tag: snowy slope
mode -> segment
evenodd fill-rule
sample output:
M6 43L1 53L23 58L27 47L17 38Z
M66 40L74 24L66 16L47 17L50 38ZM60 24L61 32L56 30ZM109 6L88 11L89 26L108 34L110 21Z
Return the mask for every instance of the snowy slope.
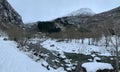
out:
M91 9L87 8L82 8L69 14L67 15L70 16L81 16L79 15L91 16L95 15L95 14Z
M16 47L17 46L15 42L9 41L4 41L3 38L0 37L0 72L65 72L63 70L59 69L60 70L55 70L51 68L49 71L45 68L41 66L41 63L34 62L33 60L28 57L23 53L18 51Z

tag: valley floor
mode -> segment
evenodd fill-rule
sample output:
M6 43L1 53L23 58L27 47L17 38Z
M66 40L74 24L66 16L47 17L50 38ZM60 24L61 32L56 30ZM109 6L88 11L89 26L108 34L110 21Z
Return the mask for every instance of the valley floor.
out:
M18 50L20 49L17 49L17 43L13 41L5 40L4 41L4 37L0 37L0 72L66 72L62 67L57 69L54 69L50 67L50 70L48 70L40 64L47 63L46 61L41 59L39 62L36 62L32 59L27 56L24 52ZM40 44L44 47L50 50L50 51L53 50L60 52L62 54L63 52L74 53L80 53L79 49L82 49L83 45L85 48L86 49L80 51L83 52L83 54L88 54L92 51L97 51L102 53L100 54L103 54L108 55L106 54L107 52L102 48L100 48L96 46L88 46L87 44L85 45L80 44L79 39L76 43L75 40L73 40L70 42L62 41L64 42L58 42L55 40L47 39L49 40L47 40ZM99 69L113 69L112 65L111 64L102 62L91 61L89 62L85 62L81 65L85 68L86 68L87 72L93 71L95 72ZM79 52L77 52L78 50ZM64 54L63 55L64 57ZM93 56L94 58L94 55Z

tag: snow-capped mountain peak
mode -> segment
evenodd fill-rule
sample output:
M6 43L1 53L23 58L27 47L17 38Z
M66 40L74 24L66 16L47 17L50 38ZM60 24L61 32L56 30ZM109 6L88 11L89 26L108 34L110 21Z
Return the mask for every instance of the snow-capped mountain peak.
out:
M96 13L91 10L92 9L86 8L80 8L82 9L78 9L78 10L73 12L68 15L69 16L81 16L79 15L91 16L95 15Z

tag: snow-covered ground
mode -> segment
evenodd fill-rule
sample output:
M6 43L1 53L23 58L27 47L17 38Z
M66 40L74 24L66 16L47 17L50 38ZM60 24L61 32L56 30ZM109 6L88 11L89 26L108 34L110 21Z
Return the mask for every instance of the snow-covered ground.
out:
M112 65L107 63L97 62L90 62L82 64L82 68L83 66L87 71L88 72L96 72L98 70L111 69L113 69Z
M51 70L47 70L45 67L41 66L41 63L44 62L45 64L45 61L40 62L35 62L26 55L25 54L25 53L19 51L16 46L18 45L14 42L12 41L4 41L2 36L1 38L0 36L0 72L66 72L61 68L57 69L59 70L55 70L51 68L49 69Z
M92 53L93 52L97 52L100 54L98 55L109 56L112 54L108 51L108 47L106 50L106 48L103 44L102 46L103 42L103 39L102 42L99 43L102 44L98 46L92 45L88 45L88 39L86 39L84 40L84 44L82 44L80 39L77 40L75 39L68 41L63 41L57 42L57 40L55 39L47 39L47 40L41 43L41 45L45 48L49 49L50 50L60 51L72 53L81 53L87 55Z
M86 72L96 72L98 70L110 69L109 70L113 69L112 65L108 63L98 62L95 60L100 60L100 58L99 57L95 57L93 61L91 62L83 63L82 66L83 67L88 71Z

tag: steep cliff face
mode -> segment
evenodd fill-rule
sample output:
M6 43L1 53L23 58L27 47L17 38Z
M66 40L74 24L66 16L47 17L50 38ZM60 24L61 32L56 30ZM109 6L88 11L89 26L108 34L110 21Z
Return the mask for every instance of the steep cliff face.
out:
M15 26L13 25L18 26L19 26L23 24L21 16L16 12L8 2L7 0L0 0L0 27L3 28L9 28L11 26Z

